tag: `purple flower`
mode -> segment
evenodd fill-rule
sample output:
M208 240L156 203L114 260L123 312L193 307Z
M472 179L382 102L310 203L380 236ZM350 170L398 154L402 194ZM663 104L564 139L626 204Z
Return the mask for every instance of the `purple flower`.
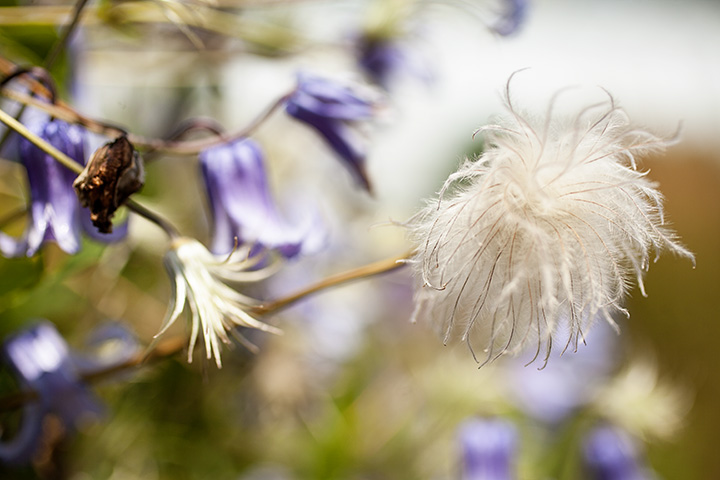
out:
M16 372L23 387L36 393L38 398L30 400L24 405L22 424L19 431L13 439L0 444L0 460L9 463L25 463L31 459L41 441L43 418L48 414L56 414L65 426L71 428L76 426L90 415L98 415L101 411L100 405L82 383L71 359L68 346L52 324L48 322L42 322L6 340L4 346L4 352L8 362Z
M21 159L27 170L31 201L29 226L22 238L18 241L4 235L0 239L0 247L4 255L12 257L22 255L33 256L46 241L56 241L61 249L70 254L78 253L80 246L79 204L72 186L76 174L61 165L52 157L42 151L23 138L19 146ZM46 122L32 123L28 126L43 139L79 163L84 163L84 139L82 129L59 120Z
M602 426L593 430L585 440L583 450L584 462L588 472L593 480L651 480L656 477L641 464L640 457L636 443L626 432L611 426Z
M259 144L249 139L241 139L233 142L212 147L200 153L199 158L211 209L214 230L211 250L217 254L229 254L237 244L251 244L279 251L287 259L302 253L309 253L318 249L324 240L324 233L317 227L315 219L309 219L296 225L290 225L281 216L271 196L264 164L264 157Z
M95 240L112 241L125 237L126 224L111 235L101 235L89 222L89 212L82 210L72 185L76 174L58 163L55 159L38 148L23 137L19 143L19 154L22 162L26 169L30 193L30 203L28 228L19 240L0 232L0 250L6 257L14 257L24 255L33 256L46 241L55 241L62 250L70 254L76 254L80 248L80 233L82 228ZM59 120L33 119L27 122L29 128L41 138L80 164L85 164L85 130L81 127ZM88 222L83 222L85 215Z
M365 36L360 38L357 45L359 57L358 62L362 68L374 82L384 88L388 89L394 77L401 73L408 73L427 82L432 79L432 75L427 65L417 56L415 51L407 48L396 41L386 38L373 38Z
M492 27L492 29L500 35L504 36L508 36L516 32L524 21L527 15L528 5L528 0L504 0L504 9L500 17Z
M465 422L460 426L458 434L463 454L463 461L462 480L508 480L514 478L513 467L517 441L517 433L515 427L509 422L500 418L483 419L477 418Z
M553 351L556 353L549 357L544 367L539 368L527 364L532 361L536 353L535 348L526 355L510 360L509 367L512 378L510 385L516 404L536 420L549 424L559 423L575 410L591 400L599 384L603 383L615 365L615 354L617 335L606 322L600 322L588 335L587 344L579 343L576 352L571 344L562 354L558 353L568 340L559 336L553 340L562 347Z
M343 161L359 184L370 192L371 188L365 168L367 153L367 145L354 124L375 117L376 103L372 100L361 95L353 89L330 80L306 74L299 74L297 88L287 101L286 110L289 115L307 124L316 130Z
M114 368L133 360L142 347L133 332L123 323L119 321L107 320L92 330L87 338L84 350L73 355L73 362L78 371L82 373L90 373Z

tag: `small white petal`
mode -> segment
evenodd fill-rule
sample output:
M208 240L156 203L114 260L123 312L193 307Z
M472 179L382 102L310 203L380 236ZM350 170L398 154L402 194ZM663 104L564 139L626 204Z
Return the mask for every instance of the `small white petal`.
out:
M188 354L188 362L192 361L192 353L201 334L207 360L214 358L218 368L222 368L221 355L221 343L230 343L227 331L243 339L241 343L247 346L252 345L236 331L236 326L253 328L272 333L279 334L281 330L257 320L248 313L247 309L260 302L237 292L222 281L233 281L254 282L266 278L277 270L275 266L255 269L262 260L234 254L224 258L219 258L210 253L204 246L195 240L187 238L182 238L175 241L166 255L166 265L173 281L173 288L169 312L158 336L165 332L184 310L185 304L189 305L191 316L190 322L191 326Z

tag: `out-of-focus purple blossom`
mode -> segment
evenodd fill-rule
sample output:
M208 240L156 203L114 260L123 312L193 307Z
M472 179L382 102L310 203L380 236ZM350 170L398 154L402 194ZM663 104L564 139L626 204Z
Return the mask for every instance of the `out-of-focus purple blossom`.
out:
M652 480L657 477L642 464L637 446L633 438L625 432L613 426L602 426L593 430L584 441L583 450L584 463L590 478L594 480Z
M324 242L325 234L316 217L307 216L305 220L293 226L282 218L271 195L265 168L263 152L257 143L249 139L241 139L204 150L199 156L201 168L207 190L213 221L213 238L211 251L216 254L228 254L239 244L249 244L276 250L289 259L301 253L306 254L318 250Z
M344 162L358 183L370 192L371 188L366 171L367 143L357 128L357 122L370 120L375 116L377 105L376 101L347 86L328 79L306 74L299 74L297 88L287 101L285 107L288 114L314 128Z
M525 20L526 18L529 5L529 0L503 0L503 10L500 16L491 28L500 35L504 36L508 36L516 33Z
M77 253L80 247L80 206L72 186L76 174L60 164L53 158L23 138L19 145L21 159L27 171L31 202L28 228L22 237L17 241L5 235L0 236L0 247L4 255L12 257L22 255L33 256L46 241L55 241L61 249L70 254ZM83 129L59 120L45 122L33 123L27 126L37 135L79 163L84 163L84 144Z
M109 369L122 365L133 359L142 348L137 338L129 328L121 322L108 320L92 330L88 337L84 351L73 356L73 361L78 371L86 373Z
M479 419L466 420L459 428L458 434L463 454L462 480L509 480L515 478L514 471L514 462L517 446L517 432L513 424L503 419L497 418Z
M570 345L564 353L559 354L559 349L555 349L556 353L549 358L544 368L536 368L535 363L527 365L535 355L534 350L526 355L511 359L508 365L511 377L509 384L515 403L533 418L548 424L554 424L563 420L575 409L590 401L598 386L602 384L609 375L615 365L614 351L617 346L617 335L607 323L601 322L589 332L587 344L579 344L575 352ZM562 338L555 338L555 343L562 344Z
M388 90L394 78L402 74L408 74L429 83L433 76L428 66L419 56L416 51L410 49L410 45L402 45L393 39L383 38L373 38L366 36L360 38L357 43L358 55L358 62L361 67L372 80L373 82Z
M93 396L82 383L71 358L68 346L52 324L48 322L42 322L5 340L4 349L5 357L16 373L23 388L33 391L37 394L37 398L27 402L24 407L22 424L16 436L7 442L0 443L0 460L9 463L25 463L31 459L41 440L43 418L48 414L56 414L67 428L74 428L90 416L97 416L101 411L101 407Z
M29 186L30 202L28 227L22 236L17 239L0 232L0 250L5 257L32 256L48 241L54 241L65 253L76 254L80 248L80 233L82 229L96 240L110 242L124 238L128 227L124 225L111 235L101 235L89 221L89 211L82 209L72 186L76 174L60 164L51 156L41 150L23 137L19 142L19 153L21 161L26 169ZM44 117L35 116L25 123L32 132L80 164L85 164L85 130L81 127L57 119L49 121Z

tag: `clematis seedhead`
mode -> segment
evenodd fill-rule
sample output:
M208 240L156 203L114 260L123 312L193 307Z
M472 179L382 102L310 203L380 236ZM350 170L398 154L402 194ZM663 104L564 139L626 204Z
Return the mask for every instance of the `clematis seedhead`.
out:
M144 183L144 168L142 159L126 136L120 136L116 140L107 143L101 147L93 154L82 173L74 180L73 185L81 205L90 208L92 222L101 233L111 233L113 228L111 219L117 209L133 194L140 190Z
M264 254L252 254L252 247L240 246L230 255L215 256L199 242L191 238L182 237L174 240L165 257L165 265L171 281L172 295L168 311L156 340L179 318L187 304L191 313L191 329L187 362L191 362L195 345L200 339L204 345L207 360L214 358L218 368L222 367L221 354L222 344L230 344L230 335L252 351L257 349L243 334L241 329L255 329L280 335L281 330L257 319L251 312L261 302L235 290L229 284L253 284L266 279L276 272L279 264Z
M613 314L627 314L622 302L634 279L644 295L643 278L652 258L664 250L694 260L692 253L681 244L664 220L661 192L637 167L636 158L645 153L662 150L668 142L631 124L626 114L609 98L607 102L581 107L573 119L553 116L551 107L545 120L536 120L517 112L507 94L508 119L480 130L486 135L487 148L476 161L468 160L448 178L437 200L431 202L410 223L419 250L413 261L420 284L416 294L415 318L438 325L446 342L458 338L467 343L477 361L490 362L505 353L518 353L526 345L536 345L536 358L549 358L555 334L562 330L569 332L560 348L576 350L595 321L604 320L616 327ZM479 344L485 360L474 354Z

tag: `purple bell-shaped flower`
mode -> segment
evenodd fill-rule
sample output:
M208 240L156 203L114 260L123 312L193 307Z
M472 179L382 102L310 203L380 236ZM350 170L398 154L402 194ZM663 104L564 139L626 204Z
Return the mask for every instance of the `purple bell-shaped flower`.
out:
M110 235L100 234L90 222L89 212L81 208L72 184L77 175L57 162L53 157L44 152L23 137L19 142L19 156L26 169L29 187L30 203L28 225L23 235L18 239L0 232L0 250L5 257L32 256L48 241L54 241L65 253L74 254L79 251L81 243L81 230L99 241L117 241L127 234L127 225L123 224ZM85 130L79 126L69 124L61 120L32 117L27 126L31 131L81 165L85 163Z
M606 425L594 429L585 440L583 450L585 466L592 480L652 480L656 477L642 464L637 446L633 438L625 432L615 427Z
M209 148L200 153L199 158L213 220L213 235L211 251L216 254L229 254L238 244L248 244L278 251L287 259L302 253L310 253L319 249L324 241L324 231L318 227L316 219L308 217L305 221L292 225L282 218L271 195L264 163L264 155L259 145L251 139L243 139Z
M462 480L510 480L514 478L513 467L517 441L517 433L515 427L508 421L498 418L481 419L477 418L465 422L460 426L458 434L463 454Z
M72 360L68 346L52 324L48 322L42 322L5 340L4 353L9 364L16 372L22 388L35 392L38 398L28 399L23 408L23 419L19 430L15 437L0 444L0 461L16 464L25 463L31 459L40 444L43 430L43 420L47 414L56 414L67 429L76 427L90 416L97 416L101 411L101 407L92 394L84 386Z
M525 354L511 360L506 364L513 379L509 384L515 403L527 414L537 420L550 425L559 424L575 411L591 401L596 394L597 386L607 380L616 364L617 334L607 322L599 322L586 336L587 343L581 343L575 348L569 348L563 352L559 349L554 350L540 367L530 363L539 356L535 348L530 348ZM562 332L553 339L559 345L564 345L567 341L567 332Z
M376 38L366 35L359 38L357 42L358 62L360 66L373 82L386 90L390 89L393 80L403 74L420 79L429 84L434 77L428 65L420 55L417 50L413 49L409 42L401 42L392 38Z
M503 5L504 8L500 16L491 28L500 35L504 36L508 36L516 33L525 20L527 15L529 0L504 0Z
M367 143L356 127L358 122L369 120L375 116L377 104L374 100L361 95L356 91L345 85L323 78L306 74L299 74L297 88L287 101L285 107L288 114L316 130L343 161L359 184L369 191L371 187L366 171Z
M5 256L12 257L23 255L33 256L46 241L55 241L61 249L70 254L77 253L80 247L80 228L79 217L80 207L72 186L76 174L60 164L53 158L23 138L19 144L20 157L27 171L30 194L29 225L19 241L0 233L0 248ZM40 137L79 163L84 163L84 140L81 128L59 120L38 123L34 122L28 126Z

